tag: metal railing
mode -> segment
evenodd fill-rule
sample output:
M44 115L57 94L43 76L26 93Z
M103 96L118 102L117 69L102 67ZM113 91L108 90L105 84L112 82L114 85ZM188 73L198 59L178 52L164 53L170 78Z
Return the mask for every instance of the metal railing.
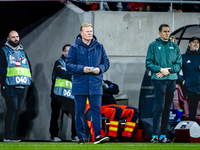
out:
M169 10L170 11L172 11L173 3L180 3L195 4L200 4L200 0L196 1L198 0L84 0L84 2L100 2L100 10L103 10L103 2L134 2L138 3L136 2L141 3L169 3L171 4Z

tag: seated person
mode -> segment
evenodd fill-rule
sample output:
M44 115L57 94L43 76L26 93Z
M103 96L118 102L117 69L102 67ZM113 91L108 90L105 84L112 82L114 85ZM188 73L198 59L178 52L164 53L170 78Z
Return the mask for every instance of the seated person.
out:
M71 1L73 4L85 11L94 11L99 10L99 4L96 2L90 2L76 1Z
M101 112L103 117L105 117L110 118L110 122L108 134L110 141L118 141L117 139L117 135L119 120L122 119L126 118L126 124L121 136L125 139L127 140L131 138L133 132L135 127L137 118L139 117L139 113L138 109L133 107L129 107L125 105L117 105L116 102L115 97L114 99L113 94L118 94L119 92L119 90L118 85L107 80L104 80L103 83L103 90L102 101ZM90 127L90 132L92 136L93 141L94 139L93 131L91 123L90 110L89 101L87 101L86 104L85 119L87 122L89 129ZM104 133L102 132L102 134L106 134Z
M123 105L117 105L116 102L115 97L114 99L113 94L118 94L119 92L119 90L118 85L107 80L104 80L103 83L103 90L102 103L101 110L102 116L104 116L108 118L110 118L110 122L108 135L112 141L117 140L117 135L119 120L123 118L126 118L126 124L124 130L121 135L122 137L131 138L133 130L134 130L136 123L136 121L139 116L139 112L137 108L130 107Z
M173 9L171 9L175 12L183 12L183 9L182 4L173 4Z
M141 3L127 2L122 2L124 12L125 11L150 11L150 4L148 3Z

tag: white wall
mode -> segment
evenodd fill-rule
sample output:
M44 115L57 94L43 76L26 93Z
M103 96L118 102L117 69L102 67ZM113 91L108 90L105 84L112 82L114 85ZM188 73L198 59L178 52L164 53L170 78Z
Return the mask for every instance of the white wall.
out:
M105 11L95 11L94 14L94 32L100 42L103 43L105 49L110 59L111 63L111 67L105 75L105 79L106 78L118 84L120 88L121 93L127 94L129 98L129 105L134 107L138 107L139 96L140 88L144 73L145 69L145 59L147 51L149 44L159 37L158 29L161 24L165 23L169 25L171 29L177 29L186 25L193 24L200 24L200 17L199 13L184 13L162 12L137 12Z

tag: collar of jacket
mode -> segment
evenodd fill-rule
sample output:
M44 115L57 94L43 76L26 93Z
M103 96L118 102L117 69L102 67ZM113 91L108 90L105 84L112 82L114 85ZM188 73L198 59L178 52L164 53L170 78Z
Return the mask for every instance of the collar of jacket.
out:
M19 44L16 50L23 50L23 46L20 44ZM14 50L10 44L9 45L8 40L5 44L5 45Z
M191 51L189 45L186 52L186 54L192 55L196 55L200 54L200 49L197 51Z
M162 37L160 37L156 39L156 41L160 41L161 43L166 44L170 42L171 42L169 38L168 41L164 41L160 38Z
M66 57L62 54L60 58L64 60L65 62Z
M93 35L93 37L89 45L87 45L82 41L82 37L81 34L79 34L76 39L75 43L82 45L86 47L92 47L97 41L97 39L95 35Z

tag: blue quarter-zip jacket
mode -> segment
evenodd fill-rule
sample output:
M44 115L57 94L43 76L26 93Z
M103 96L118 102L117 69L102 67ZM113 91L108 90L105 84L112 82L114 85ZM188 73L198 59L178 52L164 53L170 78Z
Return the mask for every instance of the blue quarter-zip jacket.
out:
M97 43L97 39L94 35L89 45L87 45L83 42L80 34L79 34L76 39L74 44L70 46L69 52L68 53L66 57L66 67L68 71L73 73L72 80L72 95L101 95L103 94L102 85L102 80L103 76L102 74L107 71L110 65L109 60L104 49L103 45L98 42ZM100 72L99 74L95 74L89 73L91 74L85 73L83 72L83 68L86 66L91 67L96 67L100 68Z

